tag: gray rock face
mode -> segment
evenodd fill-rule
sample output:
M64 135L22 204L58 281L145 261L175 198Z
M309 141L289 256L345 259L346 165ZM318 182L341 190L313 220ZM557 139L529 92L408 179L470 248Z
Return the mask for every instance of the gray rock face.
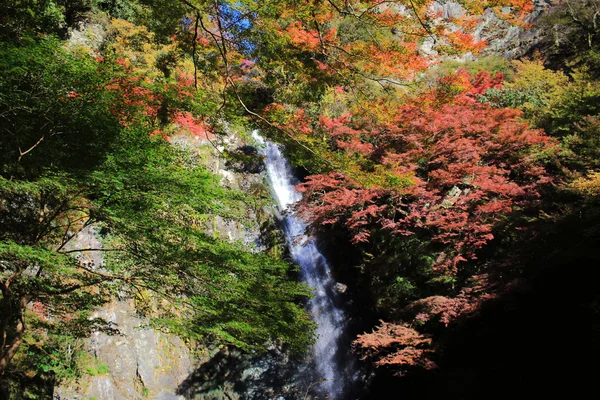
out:
M242 149L251 147L225 124L224 129L227 134L211 141L182 133L174 135L170 140L172 144L197 156L195 162L204 165L212 172L221 177L221 185L229 188L246 192L257 196L257 191L267 193L264 184L265 173L263 168L256 172L242 172L230 167L225 159L219 152L230 150ZM265 249L261 242L260 223L273 217L273 207L263 207L255 209L249 206L245 211L246 215L244 224L215 215L206 227L206 234L234 242L243 243L253 251L261 251Z
M112 336L102 332L94 332L85 345L88 353L108 368L108 372L84 376L78 382L55 388L55 400L87 399L108 400L143 399L172 400L189 398L200 399L236 399L241 397L234 386L244 386L247 393L259 388L273 370L281 371L287 363L285 359L275 362L281 355L253 361L248 357L242 358L237 354L217 350L203 355L201 360L197 359L179 337L155 330L147 326L148 320L137 315L133 300L114 300L92 315L112 323L120 334ZM190 166L202 165L222 177L221 184L231 188L248 192L261 191L267 193L263 183L264 173L249 173L230 170L219 152L225 149L235 149L249 145L234 132L212 143L190 135L175 134L170 143L189 152ZM217 216L205 226L208 234L234 242L242 242L255 251L262 251L260 222L272 218L272 209L268 206L256 209L248 207L244 224ZM69 250L101 248L102 244L97 229L91 225L80 232L69 245ZM91 268L102 268L102 252L82 252L78 257L79 261ZM262 387L262 393L270 389Z
M441 18L446 19L458 18L464 16L465 12L463 6L457 2L453 1L439 1L434 3L431 7L429 11L435 15L439 15Z
M66 250L100 249L103 247L99 237L96 226L90 225L83 228L65 247ZM96 251L91 251L87 252L82 252L77 254L77 260L88 268L93 269L100 268L103 263L102 252Z
M193 358L185 344L180 338L145 327L145 321L137 316L132 301L119 301L115 300L95 313L93 317L102 318L113 323L115 328L119 330L120 334L111 336L101 332L95 332L89 340L87 347L89 352L109 369L107 375L85 376L75 385L60 387L54 392L57 399L86 399L90 398L103 399L180 399L184 397L176 395L177 388L193 371Z
M69 29L69 44L72 46L81 46L88 49L95 54L100 48L104 42L108 33L104 25L97 23L82 23L75 29Z
M474 33L477 40L485 40L489 46L483 52L487 54L498 54L508 58L517 58L522 52L526 51L524 44L531 39L526 39L531 36L531 32L526 30L522 27L513 25L502 19L493 11L488 8L484 14Z
M310 387L315 384L313 372L314 366L305 360L291 358L287 354L274 347L262 354L245 354L230 348L214 349L209 352L207 360L194 371L179 388L178 393L189 399L216 400L235 400L239 399L254 400L279 399L290 400L305 400Z
M487 9L475 31L475 37L479 40L485 40L488 45L482 54L497 54L510 59L515 59L523 56L529 53L534 46L539 42L542 33L537 30L511 24L501 18L493 10ZM525 18L525 23L530 24L540 17L550 5L550 2L546 0L534 0L534 11ZM501 12L508 13L511 9L505 8Z
M114 300L92 315L93 318L101 318L112 324L120 333L112 336L102 332L94 332L86 343L86 350L102 364L108 368L108 373L84 376L75 384L57 388L55 392L55 399L108 399L181 398L174 394L178 386L192 371L192 358L188 349L180 338L159 332L145 326L147 322L137 316L132 300ZM96 228L88 225L67 246L68 250L83 249L98 249L103 247ZM78 253L78 260L92 269L102 268L102 253L95 251Z
M507 58L513 59L521 57L528 53L539 41L541 32L512 24L501 17L492 9L488 8L481 17L474 31L475 38L479 41L486 41L487 46L480 55L500 55ZM429 12L437 17L436 23L447 26L451 31L460 28L453 24L449 20L462 17L465 13L464 7L456 1L439 0L430 7ZM532 23L539 17L550 4L548 0L534 0L534 11L525 18L525 23ZM419 50L424 56L437 56L436 41L426 37ZM507 14L511 12L511 8L505 7L500 12ZM468 54L460 59L462 60L473 59L472 55Z

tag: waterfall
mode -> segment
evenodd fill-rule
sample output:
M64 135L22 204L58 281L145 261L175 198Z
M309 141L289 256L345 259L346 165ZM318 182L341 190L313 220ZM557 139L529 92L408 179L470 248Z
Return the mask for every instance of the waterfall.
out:
M344 312L339 306L339 296L335 288L336 283L332 276L327 261L318 249L314 240L303 238L307 225L292 213L286 213L283 218L284 233L293 259L300 267L301 278L313 289L314 295L307 305L317 325L317 337L313 349L313 355L318 377L325 380L316 386L319 392L331 399L342 399L348 386L354 379L352 361L348 361L349 349L339 348L346 322ZM256 142L263 147L262 151L266 158L266 169L278 207L282 212L301 199L302 195L294 187L299 183L292 170L277 144L264 140L255 130L252 135Z

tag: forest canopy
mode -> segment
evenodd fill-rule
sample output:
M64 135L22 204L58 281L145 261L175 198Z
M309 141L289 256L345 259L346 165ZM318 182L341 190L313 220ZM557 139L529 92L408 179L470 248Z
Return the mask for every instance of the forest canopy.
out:
M33 346L42 336L48 348L108 326L90 317L92 311L123 291L148 303L153 296L169 304L153 313L153 323L181 335L224 343L249 351L267 348L274 341L300 352L310 345L312 324L301 303L310 290L295 281L294 268L279 255L260 253L206 234L206 222L215 216L242 222L248 205L264 201L255 196L228 188L189 153L173 145L172 138L181 131L210 144L231 163L248 161L243 155L219 151L217 144L231 125L247 131L259 127L267 137L284 145L289 159L307 175L298 188L304 197L294 210L310 224L310 234L328 238L337 274L345 278L376 322L354 339L354 350L382 374L436 377L441 393L454 368L477 377L494 370L494 362L477 359L483 368L453 364L475 322L492 329L496 315L522 324L525 336L547 326L523 315L545 301L566 315L575 314L597 334L597 298L581 276L595 277L589 266L597 265L600 128L598 76L598 0L537 3L521 0L435 2L430 0L356 1L47 0L9 1L0 5L0 277L2 292L0 373L13 369L65 371L73 360L53 360ZM81 230L94 228L102 238L105 263L101 268L83 264L69 244ZM511 47L506 53L523 55L517 60L508 60L489 44ZM510 331L505 342L521 350L521 336ZM72 40L91 26L99 39ZM562 303L552 299L554 290L567 290ZM516 45L508 40L515 31L520 35ZM582 270L575 274L568 269L575 263ZM538 311L539 316L554 317L551 311ZM597 351L597 341L583 343ZM563 277L574 290L561 287ZM510 362L497 355L499 365Z

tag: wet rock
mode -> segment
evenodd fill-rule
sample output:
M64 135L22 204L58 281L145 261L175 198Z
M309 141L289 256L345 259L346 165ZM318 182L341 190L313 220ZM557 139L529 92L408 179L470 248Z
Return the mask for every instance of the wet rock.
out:
M258 155L258 151L256 147L248 145L244 145L237 148L238 151L248 156L254 156Z
M243 353L234 349L223 348L209 351L210 358L197 366L197 368L180 386L177 393L188 399L215 400L229 400L233 399L258 400L274 399L297 400L304 399L310 387L317 379L314 375L314 369L306 360L290 359L288 354L275 347L261 355Z
M262 156L260 156L256 147L248 145L243 145L232 151L227 153L228 159L227 166L237 173L258 174L265 170L265 164Z
M347 292L348 288L348 286L339 282L335 284L334 288L338 293L343 294Z

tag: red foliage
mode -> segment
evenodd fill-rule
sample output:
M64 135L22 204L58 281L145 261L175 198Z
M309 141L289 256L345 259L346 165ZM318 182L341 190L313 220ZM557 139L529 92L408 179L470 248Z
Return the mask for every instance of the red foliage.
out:
M196 40L198 44L199 44L203 47L209 47L211 44L211 42L208 37L205 37L201 35L199 35Z
M174 122L187 131L192 134L200 138L214 138L214 134L211 132L211 128L204 120L195 118L188 112L177 112L174 118Z
M133 71L129 65L129 61L119 59L116 63L122 66L121 75L110 84L106 86L107 90L117 93L113 106L112 112L119 116L122 125L127 126L133 124L137 115L141 114L151 118L155 118L159 109L161 100L150 88L151 85Z
M254 61L246 59L243 59L241 62L240 69L241 67L242 71L247 72L251 70L254 67L255 63Z
M446 245L435 264L439 268L455 274L458 262L476 258L475 251L493 239L492 228L505 216L536 201L541 186L550 182L550 177L536 159L536 153L552 149L554 145L541 131L531 129L520 120L521 114L519 110L494 108L475 102L475 95L490 87L498 86L502 78L483 74L466 81L464 71L452 77L452 84L460 83L463 91L457 96L443 102L435 91L424 94L429 100L421 98L398 109L386 124L372 125L356 122L348 115L333 119L320 119L321 130L333 138L338 147L348 153L357 153L381 166L388 173L413 183L396 187L366 186L340 173L310 176L299 188L305 195L299 210L302 215L317 224L343 224L353 235L354 243L368 241L370 230L385 230L395 235L410 235L417 231L428 232L432 241Z
M166 134L163 130L159 129L156 129L150 133L150 135L151 137L156 136L160 136L164 139L167 139L167 135Z
M205 137L210 134L210 128L201 120L195 120L187 113L176 112L176 106L170 104L180 101L184 102L193 97L194 79L193 74L179 70L175 70L173 81L165 81L145 76L133 69L129 60L120 59L116 62L121 73L105 88L115 93L115 97L111 111L118 116L122 125L127 126L140 123L140 117L145 118L153 125L158 117L159 110L164 109L168 110L168 118L186 128L192 133L198 136ZM155 130L152 135L159 134L165 136L164 132ZM68 97L76 97L77 93L71 93Z
M375 365L380 366L388 365L405 367L418 366L427 369L432 369L437 367L435 363L429 359L433 352L431 339L428 337L407 326L380 321L381 325L372 332L359 335L354 342L354 346L362 353L362 359L371 359L375 361Z
M462 316L470 315L478 310L481 304L485 301L494 299L501 292L505 289L500 286L497 280L491 278L486 274L472 276L468 281L466 286L461 289L455 297L435 296L428 297L412 302L409 306L404 309L404 313L415 315L413 321L418 324L434 320L447 328L453 321Z
M190 73L186 73L181 71L177 71L176 78L179 86L183 87L190 88L194 86L194 76Z
M47 321L49 316L48 306L38 301L35 301L30 304L29 309L32 313L33 313L43 321Z
M430 296L413 302L402 311L406 320L410 320L409 314L414 316L410 325L404 324L397 324L380 321L381 325L372 332L359 335L354 342L354 346L362 355L362 359L370 359L378 366L390 365L401 374L409 367L419 367L427 369L435 368L436 364L430 359L436 353L436 346L432 340L432 336L423 334L412 327L433 323L437 328L441 326L446 327L460 317L472 315L480 310L482 303L497 298L501 294L524 288L522 280L514 280L506 284L502 284L485 274L472 276L468 281L468 285L462 288L456 297Z

